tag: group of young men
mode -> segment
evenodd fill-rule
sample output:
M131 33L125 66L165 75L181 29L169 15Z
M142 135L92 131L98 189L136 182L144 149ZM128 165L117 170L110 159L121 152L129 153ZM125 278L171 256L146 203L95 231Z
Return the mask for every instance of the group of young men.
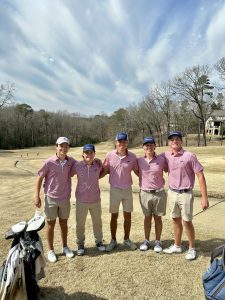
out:
M49 262L55 262L57 257L54 251L54 229L57 217L60 223L63 252L69 259L75 255L67 245L68 220L70 211L71 177L77 175L77 183L75 195L76 199L76 221L77 255L83 255L85 251L85 220L89 211L92 219L95 242L98 250L110 252L117 246L117 222L120 206L122 202L124 222L124 245L133 250L137 249L136 244L130 239L131 219L131 214L133 210L132 181L132 171L139 177L140 193L140 203L144 216L144 239L140 246L141 252L150 249L150 237L152 218L153 216L155 224L155 233L154 252L164 252L169 254L182 252L181 242L183 225L189 241L189 248L185 257L188 261L196 258L195 241L195 233L192 221L193 215L193 189L196 175L199 181L202 197L202 208L207 209L209 205L207 195L206 181L203 172L203 168L193 153L184 150L182 146L182 132L175 131L168 135L170 149L158 156L155 151L156 147L154 138L150 137L144 138L143 143L144 156L139 158L133 153L128 150L128 135L123 132L118 133L115 140L115 149L107 154L103 163L95 157L95 146L87 143L83 148L82 161L77 161L67 155L69 148L69 139L61 136L56 142L56 154L52 157L47 159L39 171L36 182L35 206L41 208L40 190L44 179L45 210L47 225L48 258ZM110 226L111 234L111 242L105 247L102 242L101 197L100 199L99 179L109 173L110 194L109 209L111 216ZM168 248L163 250L161 241L162 227L162 218L166 213L167 199L169 205L171 217L173 221L174 231L174 244ZM168 173L168 190L167 197L164 188L164 172Z

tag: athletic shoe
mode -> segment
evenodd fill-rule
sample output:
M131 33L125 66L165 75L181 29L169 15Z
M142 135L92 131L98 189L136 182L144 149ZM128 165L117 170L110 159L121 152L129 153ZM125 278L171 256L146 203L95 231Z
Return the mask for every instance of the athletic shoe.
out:
M175 244L173 245L172 245L168 248L163 250L164 253L170 254L177 253L181 253L182 251L182 250L181 246L176 246Z
M111 238L110 244L107 245L106 250L107 252L111 252L117 245L117 241L112 239Z
M162 252L162 245L161 241L157 240L155 242L154 251L158 253Z
M149 240L147 240L145 239L140 246L140 250L143 251L145 251L149 249L150 248L150 244Z
M196 250L193 248L189 248L189 249L185 257L187 260L195 260L196 258Z
M103 253L106 249L106 247L104 246L102 242L100 242L96 244L96 246L100 252L101 250Z
M132 250L136 250L137 248L137 247L130 239L126 239L125 241L124 239L124 245L125 245L131 249Z
M69 258L70 258L74 257L74 253L68 248L70 247L64 247L63 250L63 254L67 255L65 256Z
M47 258L48 256L48 261L54 263L57 261L57 258L54 252L54 250L49 250L48 254Z
M77 251L77 255L79 256L83 256L85 251L84 249L84 245L79 245Z

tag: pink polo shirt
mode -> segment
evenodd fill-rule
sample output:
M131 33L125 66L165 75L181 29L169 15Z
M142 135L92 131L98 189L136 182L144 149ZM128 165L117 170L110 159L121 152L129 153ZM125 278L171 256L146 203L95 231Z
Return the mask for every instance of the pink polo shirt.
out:
M139 184L141 189L144 190L155 190L160 189L164 187L165 181L163 177L163 171L167 171L167 167L166 161L164 156L160 155L155 155L149 162L149 160L146 156L138 158L139 174Z
M201 171L203 171L203 167L197 159L197 157L192 153L187 151L182 148L181 149L175 156L171 151L167 151L164 153L166 160L168 164L168 179L169 187L175 189L193 189L195 181L195 174Z
M107 170L109 174L109 182L112 187L123 189L127 189L127 188L131 187L132 183L133 183L131 174L132 170L134 171L138 171L138 167L136 155L129 151L127 151L127 155L126 156L121 158L118 154L116 150L110 151L112 152L107 153L106 157L103 163L103 168Z
M101 168L98 163L94 161L93 164L89 165L87 164L83 161L79 161L74 164L72 170L72 177L75 173L76 174L78 180L75 195L77 201L83 203L96 203L100 201L99 176L101 169Z
M44 187L44 193L51 198L58 200L66 200L70 198L71 194L71 175L70 177L71 168L76 160L71 157L66 156L66 161L64 165L60 162L59 158L55 155L46 160L43 165L38 172L38 175L45 178Z

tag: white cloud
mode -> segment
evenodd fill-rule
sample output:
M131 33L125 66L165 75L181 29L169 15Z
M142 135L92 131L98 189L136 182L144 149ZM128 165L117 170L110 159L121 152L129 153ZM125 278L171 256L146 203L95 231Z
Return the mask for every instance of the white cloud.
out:
M189 66L197 64L213 64L224 55L225 16L225 8L224 1L219 0L209 1L196 1L185 2L169 0L156 2L152 0L132 0L132 6L130 0L101 0L97 1L89 0L82 1L62 0L47 1L43 0L29 2L25 0L6 0L0 10L0 37L2 44L0 51L0 82L10 81L15 83L17 90L17 100L31 105L34 109L61 110L91 114L97 114L103 111L110 114L115 110L141 100L151 86L165 80L169 79Z

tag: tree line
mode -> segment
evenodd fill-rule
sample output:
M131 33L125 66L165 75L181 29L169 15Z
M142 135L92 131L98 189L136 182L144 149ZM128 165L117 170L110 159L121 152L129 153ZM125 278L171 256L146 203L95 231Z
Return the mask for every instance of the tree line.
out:
M166 137L169 131L174 130L179 130L183 132L186 137L186 143L190 133L198 133L198 146L201 142L200 138L202 135L202 144L206 146L207 142L205 131L205 124L212 111L216 109L223 109L224 105L223 87L215 84L211 85L210 78L211 71L208 65L198 65L186 69L172 79L154 86L144 98L138 103L134 103L125 108L121 108L117 110L109 116L104 113L97 115L88 117L77 113L69 113L65 111L51 112L42 109L38 111L34 111L32 107L26 103L18 104L13 104L13 100L15 93L15 89L13 84L2 84L0 87L0 149L14 149L30 147L50 145L54 144L58 136L66 136L70 138L72 146L80 146L86 143L98 143L110 139L114 139L115 134L119 131L124 131L128 133L130 144L135 145L139 144L144 136L152 136L156 139L158 146L163 146L167 141ZM221 80L225 80L225 58L221 58L214 67ZM217 93L213 92L217 89Z

